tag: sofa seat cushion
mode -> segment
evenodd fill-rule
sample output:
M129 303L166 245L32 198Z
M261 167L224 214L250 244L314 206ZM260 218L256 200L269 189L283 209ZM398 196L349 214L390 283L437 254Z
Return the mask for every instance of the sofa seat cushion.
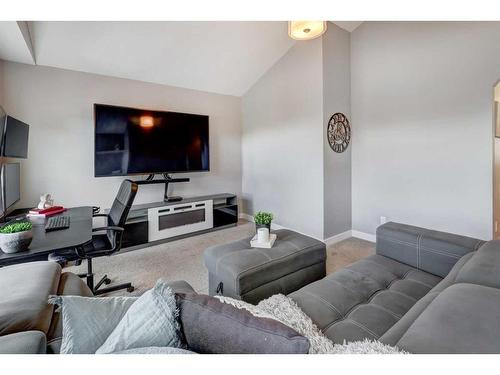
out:
M398 348L414 353L500 353L500 302L500 289L471 284L454 284L443 291L427 306L397 343Z
M0 336L0 354L46 354L46 337L41 331L26 331L6 335L4 336Z
M326 336L336 343L362 340L366 338L371 339L377 339L396 323L414 304L428 293L434 286L440 282L441 278L379 255L372 255L346 267L289 295L294 299L303 310L323 332Z
M412 308L393 326L378 340L387 345L395 346L396 344L406 332L416 319L439 294L444 290L455 283L456 278L462 268L471 258L475 253L474 251L463 256L455 265L447 276L441 281L424 297L414 304Z
M4 286L0 295L0 336L12 333L30 330L37 330L46 334L49 328L53 312L54 306L47 303L48 296L57 293L59 280L61 273L61 268L57 263L47 262L35 262L16 265L5 267L0 269L0 285Z

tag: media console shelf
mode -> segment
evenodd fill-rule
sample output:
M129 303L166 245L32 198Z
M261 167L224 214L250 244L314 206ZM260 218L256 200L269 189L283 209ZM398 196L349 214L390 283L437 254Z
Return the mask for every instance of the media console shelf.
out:
M225 193L219 194L185 198L180 201L170 202L166 201L135 205L131 207L123 236L122 249L132 250L212 231L237 225L238 215L237 195Z

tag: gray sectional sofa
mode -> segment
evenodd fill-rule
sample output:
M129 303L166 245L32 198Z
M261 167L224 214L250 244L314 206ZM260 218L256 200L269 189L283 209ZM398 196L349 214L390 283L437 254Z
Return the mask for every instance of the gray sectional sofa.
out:
M376 254L363 259L288 294L330 339L337 343L369 339L374 339L413 353L500 353L500 241L485 242L472 238L394 223L387 223L377 229ZM69 294L90 296L91 292L77 276L69 273L62 274L59 265L48 262L37 262L0 269L0 281L4 288L0 298L0 353L31 353L58 352L58 339L61 335L59 316L46 302L48 294ZM205 353L230 352L238 344L250 343L236 352L306 352L308 341L303 337L282 327L273 327L278 323L260 321L244 312L237 312L242 329L234 328L231 340L227 340L228 319L235 323L235 312L229 312L229 307L208 296L199 295L185 282L175 282L170 285L178 294L182 329L189 346ZM257 344L264 339L247 334L253 325L268 335L266 351ZM209 314L200 314L200 309L207 310ZM216 327L216 335L210 335Z
M500 266L500 241L484 241L468 237L391 222L378 227L376 235L376 254L365 258L323 278L288 294L329 338L336 343L340 343L368 339L377 340L412 353L500 353Z
M500 289L490 290L500 286L500 241L483 242L477 239L390 222L377 228L376 254L356 262L318 281L308 285L290 295L328 337L335 342L375 339L414 353L477 353L491 352L500 353L500 334L494 338L490 336L483 322L493 323L499 317L490 304L489 311L481 313L484 302L479 295L490 296L496 292L500 293ZM482 343L472 343L471 336ZM490 262L490 268L485 266L485 262ZM500 310L500 298L496 307ZM479 308L470 310L475 305Z
M0 295L0 354L34 354L50 352L58 352L62 331L60 314L54 311L54 306L47 303L48 295L70 295L93 296L92 292L80 278L72 273L62 273L62 269L56 262L34 262L0 268L0 284L2 288Z

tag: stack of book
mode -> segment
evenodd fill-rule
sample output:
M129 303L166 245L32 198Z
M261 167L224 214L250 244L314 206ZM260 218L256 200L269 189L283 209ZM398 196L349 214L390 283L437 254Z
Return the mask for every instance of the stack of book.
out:
M31 217L35 218L38 217L43 218L58 214L63 212L67 210L64 207L60 206L54 206L49 208L39 209L38 208L30 210L27 216L27 217Z

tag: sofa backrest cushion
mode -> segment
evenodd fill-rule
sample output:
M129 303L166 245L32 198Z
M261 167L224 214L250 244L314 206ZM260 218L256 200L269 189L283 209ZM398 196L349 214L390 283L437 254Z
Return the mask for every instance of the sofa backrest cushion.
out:
M393 222L389 222L378 227L376 235L376 250L377 254L385 256L419 269L441 277L445 277L455 264L463 255L476 250L485 242L478 239L442 232L427 229Z
M0 336L13 333L30 330L42 331L45 335L48 331L55 306L47 304L48 296L57 293L59 281L61 273L61 268L56 262L35 262L16 265L0 268L0 284L4 288L0 296Z
M500 349L500 326L498 322L500 315L500 289L471 284L464 284L458 283L447 288L438 295L418 317L396 344L398 348L414 353L498 353Z
M177 302L180 312L180 318L183 334L189 350L199 353L216 354L307 354L309 350L309 340L301 335L291 328L275 320L253 316L250 312L222 302L217 299L206 295L190 294L177 294Z
M488 242L480 248L462 268L458 274L455 281L457 283L468 283L475 284L497 288L500 288L500 239Z

